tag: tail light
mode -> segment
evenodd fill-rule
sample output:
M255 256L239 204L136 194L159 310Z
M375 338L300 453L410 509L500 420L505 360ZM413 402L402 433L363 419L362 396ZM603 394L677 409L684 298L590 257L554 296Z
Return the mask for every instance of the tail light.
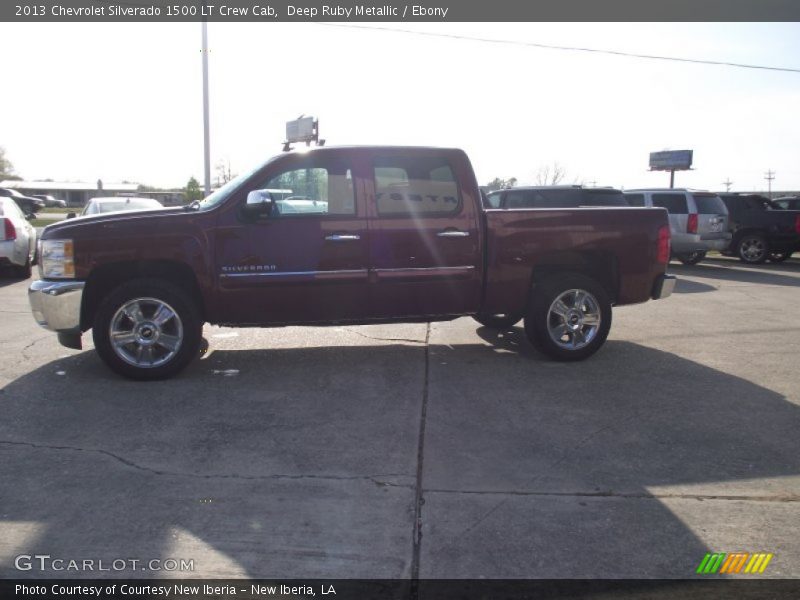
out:
M13 223L10 219L6 218L2 218L3 223L4 239L6 241L16 240L17 236L16 230Z
M800 233L800 215L796 215L795 222L795 231L796 233Z
M671 239L669 226L664 225L658 229L657 254L657 261L661 264L666 264L669 262L671 249Z
M696 234L698 229L698 214L694 213L688 215L687 228L687 233Z

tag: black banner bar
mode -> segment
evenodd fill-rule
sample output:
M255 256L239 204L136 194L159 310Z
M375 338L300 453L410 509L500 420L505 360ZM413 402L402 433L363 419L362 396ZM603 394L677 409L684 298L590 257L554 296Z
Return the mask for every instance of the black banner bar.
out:
M195 600L297 600L313 598L317 600L524 600L567 599L622 600L646 599L657 600L714 600L718 599L755 600L794 600L800 596L800 580L718 579L684 580L483 580L322 580L318 579L298 580L117 580L113 579L99 580L78 579L68 580L0 580L0 595L1 599L76 600L94 599L109 600L160 599Z
M800 21L800 2L793 0L422 0L407 2L368 0L333 0L329 2L306 0L104 0L3 0L0 4L0 21L22 22L178 22L206 20L220 22L455 22L586 21L605 22L620 21L625 22L648 21L683 22L696 21L752 22Z

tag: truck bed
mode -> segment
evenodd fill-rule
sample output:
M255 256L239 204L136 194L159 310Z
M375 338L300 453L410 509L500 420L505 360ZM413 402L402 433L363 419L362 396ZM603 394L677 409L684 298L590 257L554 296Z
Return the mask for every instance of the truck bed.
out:
M661 208L609 208L484 210L487 247L483 310L487 312L510 313L523 312L530 288L538 276L565 268L583 272L602 282L616 305L644 302L651 298L654 282L663 272L664 266L656 260L658 233L661 227L668 226L667 213ZM626 277L620 278L621 271Z

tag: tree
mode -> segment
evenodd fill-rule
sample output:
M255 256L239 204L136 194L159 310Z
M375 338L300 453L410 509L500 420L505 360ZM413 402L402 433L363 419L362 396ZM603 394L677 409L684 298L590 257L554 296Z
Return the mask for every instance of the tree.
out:
M513 177L506 179L496 178L490 182L485 186L488 191L492 191L511 188L515 186L517 182L517 178Z
M536 175L536 185L557 185L566 177L566 172L562 165L557 162L553 162L553 164L540 167Z
M216 164L215 169L217 173L217 186L223 185L231 180L234 176L231 171L230 161L221 160Z
M17 180L22 179L14 172L14 167L10 160L6 158L6 153L4 148L0 146L0 180L6 180L13 179Z
M202 199L203 195L199 182L192 176L188 181L184 190L185 191L187 200L191 202Z

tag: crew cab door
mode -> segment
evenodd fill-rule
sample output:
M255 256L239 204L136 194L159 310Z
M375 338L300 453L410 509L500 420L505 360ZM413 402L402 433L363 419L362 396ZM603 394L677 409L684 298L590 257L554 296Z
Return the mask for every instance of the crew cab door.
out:
M295 155L279 161L241 190L238 205L221 218L216 237L216 273L220 298L221 322L244 324L269 324L336 321L361 318L366 310L368 273L368 234L362 202L358 201L352 166L345 157L311 154L307 156ZM254 218L243 215L242 209L247 193L255 190L269 190L274 202L271 213Z
M371 177L367 184L370 189L369 217L370 237L370 307L373 318L409 318L439 316L477 312L481 300L482 256L476 192L478 185L471 185L475 177L467 163L432 151L427 153L418 149L413 152L398 152L371 157Z

